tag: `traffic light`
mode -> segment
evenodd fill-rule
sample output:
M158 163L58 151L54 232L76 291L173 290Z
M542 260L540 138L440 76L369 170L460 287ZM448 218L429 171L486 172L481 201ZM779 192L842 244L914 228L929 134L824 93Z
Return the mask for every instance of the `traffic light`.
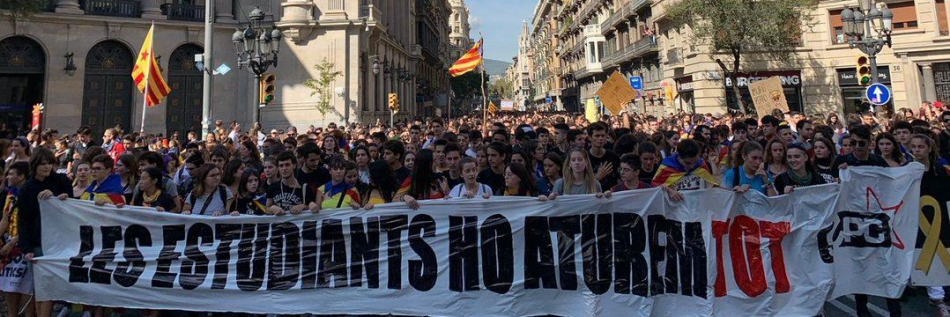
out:
M264 105L268 104L274 100L274 95L276 88L275 86L276 76L272 74L268 73L263 73L260 78L260 104Z
M398 94L396 93L390 93L389 96L389 107L392 111L393 113L397 113L399 110L400 104L399 106L399 101Z
M857 58L856 73L856 78L859 85L864 86L869 86L872 82L871 71L869 61L869 57L862 55Z

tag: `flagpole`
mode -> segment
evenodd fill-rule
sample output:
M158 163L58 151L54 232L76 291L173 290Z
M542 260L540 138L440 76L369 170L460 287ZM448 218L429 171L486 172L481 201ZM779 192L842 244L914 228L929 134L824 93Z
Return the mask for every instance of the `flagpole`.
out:
M145 72L145 86L143 90L143 104L141 124L140 130L140 134L144 134L144 128L146 115L146 111L148 107L148 95L150 71L152 65L151 61L153 57L151 55L153 51L152 43L148 43L149 49L148 53L147 66ZM153 20L149 31L154 37L154 22ZM153 43L155 40L151 39Z
M483 135L488 138L488 124L487 115L488 111L487 106L487 98L485 88L485 81L484 56L481 56L481 63L480 68L481 78L480 85L482 94L483 114ZM484 53L484 40L481 32L479 32L481 45L479 49Z

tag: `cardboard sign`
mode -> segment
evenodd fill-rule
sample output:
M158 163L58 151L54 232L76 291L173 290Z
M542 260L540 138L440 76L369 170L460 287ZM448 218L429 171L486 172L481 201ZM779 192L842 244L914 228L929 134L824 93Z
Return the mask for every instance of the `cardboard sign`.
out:
M750 94L752 98L759 117L760 118L766 115L770 115L775 108L785 112L789 111L787 100L785 96L781 81L779 77L770 77L769 79L754 82L749 85Z
M596 93L602 103L609 112L613 115L618 115L630 101L638 97L638 92L632 88L628 79L621 75L619 71L615 71Z

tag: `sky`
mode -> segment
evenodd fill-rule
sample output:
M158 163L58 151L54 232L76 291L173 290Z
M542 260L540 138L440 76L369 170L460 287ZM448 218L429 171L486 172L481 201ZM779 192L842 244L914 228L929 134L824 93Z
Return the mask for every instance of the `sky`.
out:
M522 22L526 20L530 24L534 8L539 0L464 0L470 9L471 37L477 41L480 31L485 39L485 52L486 58L510 63L518 51L518 38L521 34Z

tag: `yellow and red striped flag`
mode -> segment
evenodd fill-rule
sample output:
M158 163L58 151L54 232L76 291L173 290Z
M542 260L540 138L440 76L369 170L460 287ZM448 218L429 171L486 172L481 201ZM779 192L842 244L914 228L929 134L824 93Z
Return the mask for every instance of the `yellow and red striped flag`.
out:
M498 109L494 102L491 102L489 103L488 112L493 116L497 115Z
M482 47L483 39L480 39L469 51L458 59L458 61L453 64L449 70L451 76L456 77L460 76L473 70L483 63Z
M167 84L162 74L157 61L153 53L153 38L154 24L153 24L146 37L138 56L131 75L139 91L145 95L146 104L150 107L157 105L167 96L171 93L171 89Z

